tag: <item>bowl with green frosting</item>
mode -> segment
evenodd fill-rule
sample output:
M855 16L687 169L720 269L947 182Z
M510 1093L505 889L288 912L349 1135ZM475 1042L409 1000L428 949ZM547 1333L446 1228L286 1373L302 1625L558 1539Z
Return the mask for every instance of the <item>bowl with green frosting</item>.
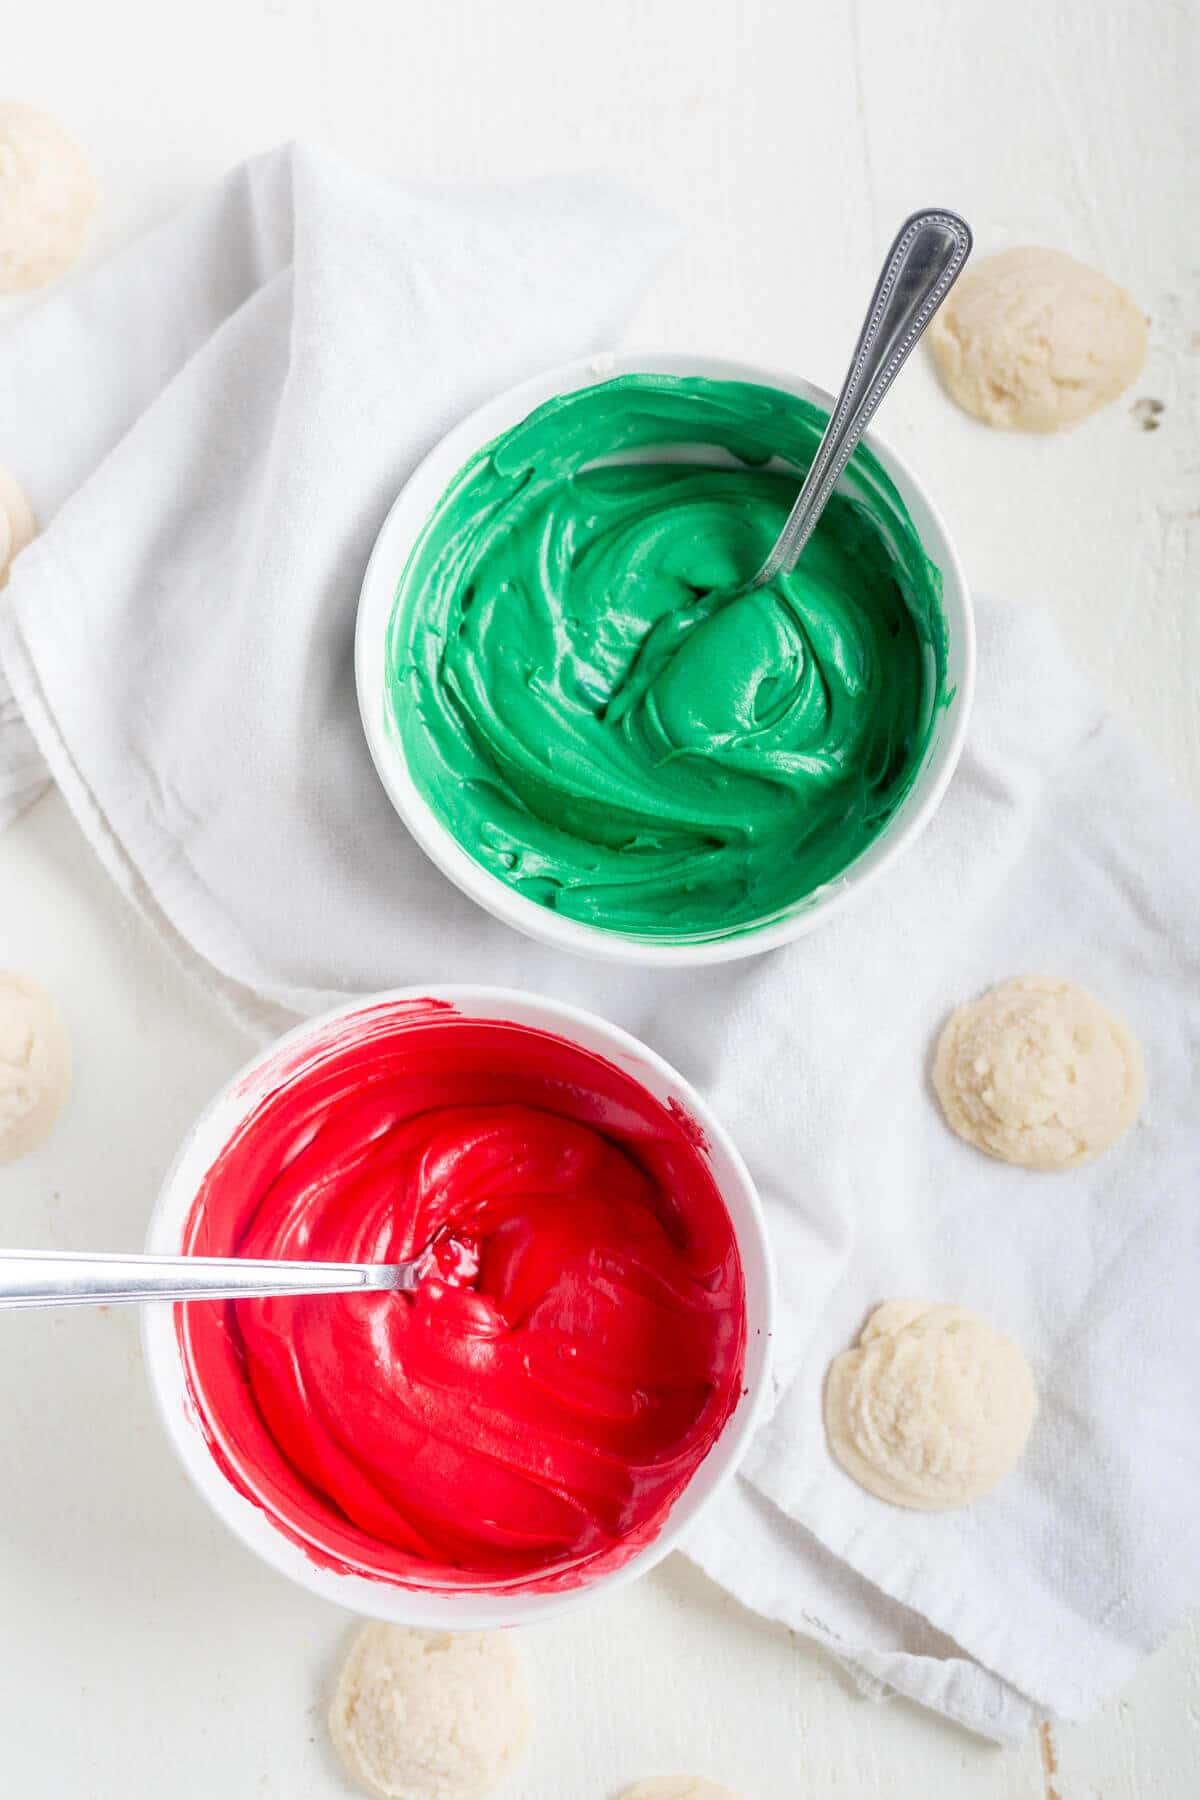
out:
M858 447L795 571L750 594L736 590L760 564L788 512L824 427L832 399L807 381L713 359L638 355L595 357L534 379L488 403L448 434L412 476L386 520L364 579L355 646L362 719L375 765L402 821L443 873L494 914L533 937L586 954L647 964L716 962L764 950L813 929L884 871L929 821L949 781L961 747L974 681L974 637L969 595L955 551L925 488L873 432Z

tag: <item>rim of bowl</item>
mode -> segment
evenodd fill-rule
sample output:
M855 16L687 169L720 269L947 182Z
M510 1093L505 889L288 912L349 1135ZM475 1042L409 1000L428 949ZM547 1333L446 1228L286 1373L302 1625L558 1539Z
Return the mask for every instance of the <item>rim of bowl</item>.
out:
M201 1179L235 1131L269 1090L255 1084L284 1053L313 1045L337 1022L379 1007L433 1000L450 1002L463 1016L527 1024L559 1036L619 1064L661 1102L677 1098L701 1127L708 1147L704 1152L731 1220L747 1290L747 1343L738 1401L718 1437L673 1503L655 1537L615 1570L603 1571L573 1587L543 1592L419 1589L379 1577L323 1567L286 1533L266 1506L246 1496L225 1474L197 1412L175 1326L175 1303L142 1309L142 1345L151 1394L163 1430L193 1488L241 1542L274 1569L325 1599L361 1614L420 1628L485 1629L521 1624L575 1608L644 1574L669 1554L733 1476L760 1419L770 1386L776 1307L775 1273L762 1202L739 1150L708 1102L668 1061L633 1034L585 1008L518 989L475 984L437 983L379 991L304 1021L245 1062L193 1120L163 1181L148 1223L145 1247L149 1254L179 1254L182 1231Z
M941 513L906 460L871 426L861 440L880 460L911 511L914 497L925 516L918 529L922 545L942 575L942 598L953 658L962 662L943 716L945 736L936 736L904 800L883 831L842 874L797 901L783 915L722 937L696 940L648 939L566 917L526 897L479 864L436 814L412 778L399 736L389 729L386 716L386 646L398 585L415 541L447 486L473 453L550 398L634 372L750 381L775 387L833 410L834 396L804 376L733 358L648 349L596 352L535 375L492 396L450 429L413 469L389 510L368 560L357 609L354 662L360 716L373 764L398 816L421 849L451 882L483 908L527 937L597 960L658 967L715 964L756 955L806 935L830 919L879 878L916 841L941 803L961 754L974 694L976 649L973 607L965 573Z

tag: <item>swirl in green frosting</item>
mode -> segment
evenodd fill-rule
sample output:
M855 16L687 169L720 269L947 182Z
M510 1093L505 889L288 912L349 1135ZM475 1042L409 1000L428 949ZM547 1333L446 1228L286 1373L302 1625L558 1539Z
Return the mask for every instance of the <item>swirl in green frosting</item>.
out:
M552 400L475 455L448 488L414 548L400 583L390 631L387 704L413 779L435 814L480 865L530 899L580 921L644 938L707 938L742 932L779 915L849 868L892 818L924 758L946 690L946 648L939 581L895 488L874 456L861 447L793 573L754 593L731 593L757 569L784 520L826 421L817 407L782 391L741 383L632 374Z

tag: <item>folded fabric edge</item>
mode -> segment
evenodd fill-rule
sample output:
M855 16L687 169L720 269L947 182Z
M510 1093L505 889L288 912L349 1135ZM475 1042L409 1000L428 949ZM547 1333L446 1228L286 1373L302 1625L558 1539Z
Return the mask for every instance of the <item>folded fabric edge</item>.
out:
M6 676L52 779L59 787L82 832L107 873L171 955L176 964L216 1000L235 1023L263 1042L294 1025L298 1014L270 1004L219 973L185 942L159 907L133 867L72 760L50 714L11 605L0 603L0 670ZM342 996L314 996L315 1005L305 1010L318 1011L338 1003ZM27 805L45 790L45 780L29 793Z
M1023 1571L1009 1570L1010 1600L1004 1614L981 1619L965 1591L951 1578L934 1574L920 1555L898 1559L885 1534L878 1531L848 1531L837 1496L813 1471L798 1482L773 1466L768 1447L756 1442L744 1477L755 1493L791 1526L810 1535L825 1553L892 1604L907 1611L959 1646L970 1662L1028 1697L1040 1713L1073 1721L1085 1718L1132 1677L1142 1655L1129 1644L1116 1641L1111 1632L1092 1626L1086 1657L1069 1659L1061 1666L1044 1653L1034 1668L1029 1667L1027 1648L1015 1640L1008 1621L1017 1616L1048 1645L1054 1638L1056 1616L1043 1591Z
M901 1652L882 1653L850 1647L818 1616L773 1605L751 1597L743 1580L704 1549L689 1543L682 1553L715 1582L753 1611L820 1645L843 1670L863 1698L877 1704L901 1699L938 1714L969 1733L1005 1747L1024 1742L1039 1722L1049 1716L1018 1691L968 1658L945 1662ZM976 1699L963 1699L963 1685L973 1690Z
M50 788L52 784L47 779L35 785L25 788L15 794L0 794L0 831L13 823L33 806Z
M1021 1690L967 1654L962 1647L836 1558L739 1475L714 1513L690 1533L682 1550L705 1574L751 1610L818 1643L841 1664L867 1699L903 1697L942 1715L972 1733L1004 1745L1022 1741L1047 1712ZM938 1655L902 1648L905 1632L914 1641L928 1640L939 1647ZM865 1642L868 1629L877 1642Z

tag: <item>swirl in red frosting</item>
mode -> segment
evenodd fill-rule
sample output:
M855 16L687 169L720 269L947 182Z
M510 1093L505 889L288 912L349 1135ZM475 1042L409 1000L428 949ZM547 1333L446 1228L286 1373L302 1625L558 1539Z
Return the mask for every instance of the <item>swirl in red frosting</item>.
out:
M178 1331L194 1400L211 1445L230 1478L318 1563L424 1588L531 1589L570 1586L619 1565L656 1536L672 1504L719 1435L739 1396L746 1330L743 1278L732 1229L693 1121L675 1103L665 1108L623 1070L563 1039L514 1024L470 1019L428 1003L376 1008L342 1021L321 1048L278 1063L275 1082L210 1170L191 1210L184 1245L191 1253L365 1261L406 1259L435 1239L439 1265L416 1292L235 1302L178 1309Z

